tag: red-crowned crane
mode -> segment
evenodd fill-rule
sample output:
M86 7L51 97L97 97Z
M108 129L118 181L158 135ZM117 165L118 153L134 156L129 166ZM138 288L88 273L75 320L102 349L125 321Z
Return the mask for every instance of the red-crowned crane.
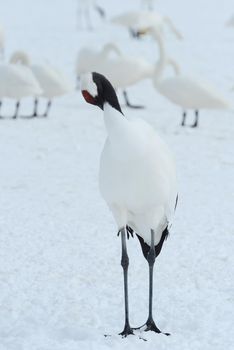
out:
M168 235L168 226L177 202L177 186L175 164L172 156L167 146L150 125L141 119L130 120L123 115L114 89L109 81L102 75L98 73L88 73L82 76L81 87L83 96L88 103L98 106L104 111L104 120L107 131L107 137L101 157L99 178L101 194L112 212L118 227L118 231L121 236L122 246L122 255L121 264L123 268L124 278L125 310L125 322L124 329L120 334L125 337L134 333L129 321L128 292L128 272L129 260L127 252L126 237L135 232L140 242L143 254L149 265L149 314L145 325L145 331L161 332L154 322L152 313L153 297L153 270L155 259L159 254L163 244Z

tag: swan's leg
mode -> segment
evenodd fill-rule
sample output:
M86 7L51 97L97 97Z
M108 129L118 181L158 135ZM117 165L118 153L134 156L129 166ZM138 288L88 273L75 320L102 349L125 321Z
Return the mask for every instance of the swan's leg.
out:
M0 99L0 110L2 106L2 101ZM0 119L4 119L3 118L0 114Z
M129 314L128 295L128 272L129 260L127 252L126 238L125 227L120 230L121 235L122 249L121 265L123 269L124 279L124 288L125 308L125 323L123 331L119 334L123 336L123 337L127 337L128 335L133 334L133 330L130 326L129 321Z
M187 113L185 110L182 115L182 119L181 126L185 126L185 124Z
M128 96L126 90L123 90L123 94L125 101L127 107L132 108L139 109L144 108L144 106L134 105L131 104L128 98Z
M194 124L190 127L196 128L194 127L198 127L199 115L199 111L197 110L195 110L195 121Z
M35 98L34 101L34 110L32 116L32 117L36 117L39 115L37 114L38 108L38 101L39 103L38 98Z
M45 112L42 116L45 117L47 117L51 107L52 101L50 100L48 100L47 106Z
M18 113L20 105L20 101L19 100L16 102L15 113L12 118L12 119L16 119L18 117Z
M34 118L38 116L38 102L39 104L38 98L35 98L34 100L34 104L33 113L31 115L27 116L21 116L22 118L29 119Z
M101 7L99 5L95 5L95 8L98 13L103 20L105 20L106 16L105 10Z

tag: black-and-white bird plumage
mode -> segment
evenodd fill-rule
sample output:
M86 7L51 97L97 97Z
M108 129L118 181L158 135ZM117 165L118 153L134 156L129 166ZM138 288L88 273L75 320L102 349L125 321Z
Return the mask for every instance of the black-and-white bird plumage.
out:
M88 73L82 77L82 93L87 102L99 106L104 112L104 120L107 132L107 138L101 155L99 176L100 190L114 217L119 230L122 234L122 247L126 254L125 239L124 234L135 231L138 236L144 255L147 260L153 241L154 259L160 253L163 243L168 234L168 225L173 214L177 197L176 172L174 160L170 150L161 138L150 125L141 119L130 120L123 115L115 91L111 84L103 75L96 73Z

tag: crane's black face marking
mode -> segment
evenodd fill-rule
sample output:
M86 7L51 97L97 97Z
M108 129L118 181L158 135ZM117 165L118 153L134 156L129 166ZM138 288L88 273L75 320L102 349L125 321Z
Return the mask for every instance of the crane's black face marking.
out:
M82 93L87 102L98 106L103 110L105 102L106 103L108 103L114 108L122 114L123 114L115 91L113 87L109 81L101 74L94 72L93 71L92 76L93 82L96 84L97 88L97 95L94 97L90 95L88 91L82 91Z

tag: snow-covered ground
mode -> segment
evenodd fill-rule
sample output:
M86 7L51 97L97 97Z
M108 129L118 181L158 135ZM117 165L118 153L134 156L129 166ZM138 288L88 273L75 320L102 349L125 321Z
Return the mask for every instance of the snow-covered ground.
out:
M132 117L139 116L146 119L163 135L174 151L177 160L180 200L170 236L156 262L154 306L156 323L164 331L172 333L171 337L146 333L147 343L134 336L123 339L116 334L122 330L124 321L122 273L120 263L120 242L113 219L99 193L97 180L99 157L105 138L102 112L85 103L78 92L55 101L49 119L17 120L0 120L0 350L113 350L134 349L180 350L232 350L234 346L234 253L234 209L234 112L201 112L200 127L196 130L179 127L181 111L157 94L149 81L128 89L132 102L144 104L148 107L141 111L123 110ZM96 31L76 30L76 0L9 0L0 2L0 20L6 31L6 51L8 55L15 49L25 48L35 61L45 59L58 66L73 79L76 52L85 44L98 48L109 40L117 42L125 52L143 55L154 63L158 51L149 39L134 43L123 29L104 24L93 14ZM234 94L229 91L234 83L234 29L224 27L226 21L234 11L233 0L159 0L156 4L159 11L171 16L184 35L184 42L178 42L168 34L167 49L180 63L184 70L211 80L233 101ZM140 326L147 318L148 270L137 239L130 239L128 243L130 260L129 276L130 314L132 326ZM105 7L109 16L140 6L138 1L99 0ZM31 99L23 103L22 112L30 113ZM10 107L5 106L2 112L10 114ZM113 336L105 338L106 333Z

